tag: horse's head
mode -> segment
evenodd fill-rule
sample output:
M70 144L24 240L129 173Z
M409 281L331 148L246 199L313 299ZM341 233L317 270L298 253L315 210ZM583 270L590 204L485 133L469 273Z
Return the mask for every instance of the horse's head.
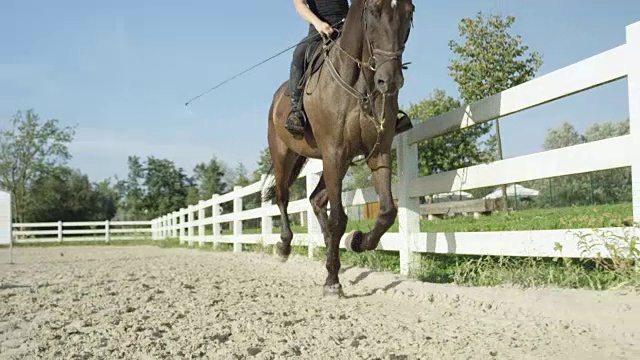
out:
M375 72L374 79L375 85L382 94L394 94L405 84L402 72L402 57L412 24L415 7L412 0L364 0L364 10L363 17L365 42L372 57L369 61L370 68Z

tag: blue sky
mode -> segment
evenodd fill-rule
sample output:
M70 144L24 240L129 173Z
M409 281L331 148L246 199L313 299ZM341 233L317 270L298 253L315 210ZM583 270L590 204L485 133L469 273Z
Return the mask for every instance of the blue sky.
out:
M295 13L291 0L195 1L142 0L134 1L112 0L107 2L69 1L2 0L0 6L0 126L6 126L8 120L17 110L32 108L44 118L56 118L66 125L77 125L77 135L71 147L73 158L71 165L81 169L96 181L113 175L126 176L126 161L129 154L150 155L171 159L190 173L194 165L216 156L232 167L241 162L253 170L260 150L266 146L266 117L273 91L288 75L291 51L185 107L187 100L228 77L297 42L306 34L307 25ZM472 17L479 11L516 15L517 20L513 31L522 35L528 45L544 55L544 63L539 76L625 43L625 26L640 20L640 2L625 0L611 1L555 0L523 1L493 0L416 1L415 24L404 60L412 62L400 100L405 106L425 98L437 87L452 95L458 94L446 67L451 57L447 42L458 37L457 24L462 17ZM508 157L540 151L546 131L566 120L573 122L580 131L595 122L624 120L629 114L624 80L512 116L503 121L504 153Z

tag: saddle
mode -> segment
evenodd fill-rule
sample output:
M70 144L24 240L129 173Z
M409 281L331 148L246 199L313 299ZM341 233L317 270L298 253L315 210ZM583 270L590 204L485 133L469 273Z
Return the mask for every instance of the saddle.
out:
M306 86L309 80L314 74L320 70L325 60L323 55L323 51L329 51L333 44L334 43L328 40L321 41L315 41L308 45L305 52L305 59L303 63L303 68L300 83L296 85L300 89L304 89ZM290 92L288 86L285 91L285 96L290 98ZM301 104L303 104L304 90L301 94L300 99Z
M305 89L310 78L321 69L325 61L324 53L329 52L335 42L328 39L323 39L323 41L314 41L308 46L305 52L305 59L303 63L303 69L301 78L298 85L297 83L298 89ZM402 110L398 110L398 119L396 125L396 135L410 130L414 127L408 114ZM300 97L300 105L305 124L309 123L308 122L304 108L304 104L303 99L306 91L302 91ZM284 95L290 97L289 87L286 87Z

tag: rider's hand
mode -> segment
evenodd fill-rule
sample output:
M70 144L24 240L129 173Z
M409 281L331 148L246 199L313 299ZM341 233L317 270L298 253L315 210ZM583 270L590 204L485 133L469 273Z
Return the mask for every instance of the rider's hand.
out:
M326 23L321 21L320 23L314 24L314 26L319 33L322 34L327 35L327 36L332 34L334 30L333 29L330 25Z

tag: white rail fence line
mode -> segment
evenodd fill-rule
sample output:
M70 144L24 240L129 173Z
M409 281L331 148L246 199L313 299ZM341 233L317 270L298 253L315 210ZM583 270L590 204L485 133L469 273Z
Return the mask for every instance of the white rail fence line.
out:
M151 221L110 221L85 222L63 222L37 223L18 223L12 224L12 235L14 244L42 243L59 242L57 243L70 242L80 242L103 241L108 243L112 241L143 240L152 238L152 232Z
M465 233L420 233L419 196L442 193L631 166L633 175L633 217L635 222L640 222L640 21L626 27L627 41L622 45L472 104L417 124L414 129L397 137L394 146L398 155L398 171L400 182L393 186L394 195L398 202L399 232L384 234L379 249L400 252L401 273L408 273L413 253L425 253L553 257L558 256L572 257L595 256L600 252L605 258L609 252L602 246L594 247L589 254L582 252L579 243L583 236L595 236L599 240L605 233L611 238L636 235L636 227L600 229L596 233L591 229ZM451 132L512 114L627 77L630 113L631 135L623 136L504 160L424 177L418 177L417 143ZM183 242L206 244L231 243L236 252L242 251L242 244L275 244L280 237L272 231L272 216L279 216L278 206L265 202L258 209L242 210L243 198L261 191L262 181L233 191L152 220L153 239L178 238ZM308 232L294 235L294 244L308 246L310 254L315 247L325 245L316 219L307 199L290 202L288 214L308 213ZM343 193L346 207L379 201L373 188ZM316 187L322 167L320 160L311 160L299 177L306 177L307 195ZM243 234L242 221L260 218L262 223L261 234ZM233 213L221 215L220 209L222 204L233 200ZM233 235L221 235L221 223L232 223ZM555 248L559 244L562 250Z
M622 45L472 104L417 124L414 129L397 137L394 142L398 157L398 171L400 182L393 185L394 198L398 200L398 214L399 232L384 234L378 249L400 252L401 273L408 273L413 253L424 253L550 257L555 256L575 257L605 255L609 252L602 246L596 246L587 254L580 247L580 239L594 235L598 240L602 235L611 237L636 236L636 227L597 229L589 229L444 233L420 232L419 196L443 193L630 166L632 170L633 216L635 222L640 222L640 64L640 21L626 27L627 41ZM418 176L418 143L442 135L519 112L623 78L627 79L631 131L629 135L484 164L424 177ZM273 245L279 241L279 233L274 233L272 217L279 217L279 208L270 202L253 209L243 209L243 198L261 193L264 176L261 181L223 195L215 195L210 199L150 221L134 222L105 222L13 224L13 235L16 243L51 241L106 241L138 239L134 234L150 234L152 239L180 238L181 243L197 244L233 244L234 252L241 252L244 244ZM307 213L307 233L295 233L293 245L308 246L310 255L316 247L324 246L324 239L307 198L290 202L288 209L289 215ZM343 193L344 206L356 206L379 201L373 187ZM312 192L319 180L322 167L320 160L311 160L299 176L306 178L307 195ZM243 221L261 219L261 228L258 234L243 234ZM222 204L233 202L233 212L222 215ZM223 223L229 223L232 235L222 235ZM24 230L32 228L53 228L48 230ZM84 227L89 229L67 229L70 227Z

